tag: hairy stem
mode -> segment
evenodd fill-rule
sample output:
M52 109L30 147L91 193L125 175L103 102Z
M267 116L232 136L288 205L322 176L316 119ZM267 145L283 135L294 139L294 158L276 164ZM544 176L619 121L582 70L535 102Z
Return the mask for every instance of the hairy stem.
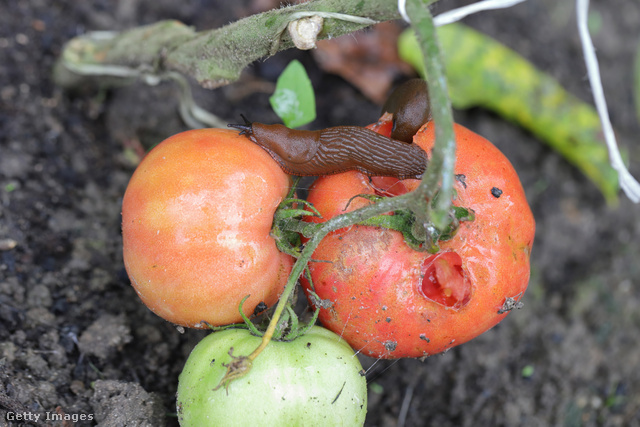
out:
M317 11L324 19L324 26L317 38L333 38L365 28L375 22L399 18L396 2L392 0L313 0L308 2L269 11L247 17L220 28L198 32L175 20L164 21L118 33L89 33L71 40L67 45L55 69L54 78L58 84L71 87L79 83L83 76L108 75L127 78L153 75L160 76L169 71L177 71L195 78L203 87L212 88L237 80L242 70L252 62L294 46L286 30L289 22Z
M453 119L445 74L438 40L432 17L423 0L409 0L407 10L412 20L413 27L423 51L425 62L425 68L429 87L433 120L435 124L435 143L428 166L423 179L416 192L431 200L439 190L439 194L436 204L435 210L430 210L429 220L438 228L443 228L447 226L449 221L448 214L453 193L455 156L455 136L453 130Z

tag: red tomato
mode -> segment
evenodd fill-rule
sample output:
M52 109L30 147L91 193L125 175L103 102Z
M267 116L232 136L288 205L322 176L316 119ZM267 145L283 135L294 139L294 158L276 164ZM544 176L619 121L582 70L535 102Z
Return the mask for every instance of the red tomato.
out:
M278 251L274 240L270 235L274 212L290 187L289 179L267 152L233 130L203 129L184 132L171 137L154 148L142 161L131 178L122 202L124 262L133 286L144 303L158 315L175 324L199 328L205 327L203 320L216 326L243 321L237 308L245 295L252 295L244 304L244 311L249 316L261 301L270 306L277 302L292 266L292 258Z
M506 316L502 306L513 299L518 300L526 289L529 278L529 257L534 237L535 223L516 172L501 152L487 140L459 125L455 125L457 152L455 172L458 176L455 186L457 197L454 204L473 209L476 220L461 223L459 230L451 240L439 243L441 250L436 254L415 251L408 247L399 232L367 226L355 226L335 232L325 237L311 259L327 262L312 262L310 266L316 292L320 298L332 302L331 308L321 308L320 319L324 326L343 336L352 347L366 355L382 358L420 357L438 353L467 341L491 328ZM308 199L322 213L322 221L369 203L366 199L353 197L359 194L398 195L414 189L420 181L378 177L371 180L357 171L319 178L312 187ZM428 122L413 139L429 153L434 143L434 125ZM390 130L384 120L370 127L383 133Z

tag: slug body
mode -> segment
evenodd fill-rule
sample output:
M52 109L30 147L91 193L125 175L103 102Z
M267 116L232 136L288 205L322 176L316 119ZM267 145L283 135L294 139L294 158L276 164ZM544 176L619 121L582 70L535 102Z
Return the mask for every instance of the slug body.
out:
M339 126L317 131L293 130L279 124L270 125L248 122L243 125L228 125L241 130L252 141L268 151L286 173L298 176L315 176L330 175L352 170L357 170L369 176L389 176L401 179L413 178L420 179L427 165L427 155L417 144L409 144L386 137L366 128L354 126Z
M393 91L383 106L382 113L387 112L393 114L393 126L391 138L408 143L412 143L413 137L422 126L425 123L431 119L431 114L428 87L425 81L421 79L411 79L401 85Z

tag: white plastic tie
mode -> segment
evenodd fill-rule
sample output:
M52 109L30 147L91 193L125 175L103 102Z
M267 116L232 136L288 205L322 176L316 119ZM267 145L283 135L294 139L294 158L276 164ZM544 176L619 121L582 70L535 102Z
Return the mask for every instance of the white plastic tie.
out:
M398 0L398 11L405 22L410 23L410 19L409 18L406 11L406 0Z
M620 186L630 200L636 203L640 203L640 183L633 177L625 166L619 150L609 115L600 75L599 66L593 44L588 29L588 14L589 0L577 0L577 20L579 33L582 45L585 62L593 94L595 105L601 121L605 140L609 151L610 163L613 168L618 172Z
M434 22L435 26L440 26L456 22L471 14L487 10L492 10L510 7L523 2L527 0L484 0L462 7L445 12L435 17Z

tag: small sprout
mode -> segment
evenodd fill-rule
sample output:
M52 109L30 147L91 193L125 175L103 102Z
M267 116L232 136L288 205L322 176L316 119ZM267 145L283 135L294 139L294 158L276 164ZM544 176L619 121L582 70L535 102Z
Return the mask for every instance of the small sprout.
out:
M376 394L382 394L384 391L384 387L380 384L376 382L372 382L368 384L370 391Z
M533 376L535 369L533 365L527 365L522 368L521 374L523 378L529 378Z

